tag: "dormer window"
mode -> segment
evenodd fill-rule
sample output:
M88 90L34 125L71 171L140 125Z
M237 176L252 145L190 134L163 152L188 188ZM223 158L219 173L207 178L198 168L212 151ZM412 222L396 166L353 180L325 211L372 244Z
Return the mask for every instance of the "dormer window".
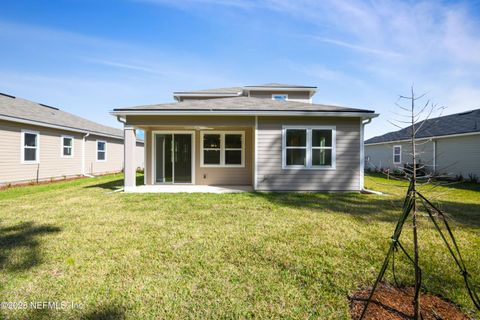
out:
M272 94L272 100L281 101L283 101L288 100L288 94Z

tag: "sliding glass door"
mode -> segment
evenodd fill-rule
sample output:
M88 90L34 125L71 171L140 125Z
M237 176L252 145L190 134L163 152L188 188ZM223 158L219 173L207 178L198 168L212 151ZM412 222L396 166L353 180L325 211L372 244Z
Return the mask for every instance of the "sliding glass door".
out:
M193 133L154 133L154 149L155 183L192 183L193 145Z

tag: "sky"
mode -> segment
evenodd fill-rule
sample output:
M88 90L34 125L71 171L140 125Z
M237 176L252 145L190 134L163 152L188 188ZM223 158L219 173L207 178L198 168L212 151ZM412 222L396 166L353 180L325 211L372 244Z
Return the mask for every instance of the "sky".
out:
M121 124L108 113L112 108L173 101L172 91L272 83L303 84L319 87L313 102L371 109L381 114L366 129L366 138L398 129L388 122L399 118L398 96L408 94L412 84L417 94L426 93L429 100L444 108L443 115L480 108L480 1L457 2L435 1L279 0L79 0L33 1L12 0L2 2L0 13L0 92L51 105L103 124L121 128Z

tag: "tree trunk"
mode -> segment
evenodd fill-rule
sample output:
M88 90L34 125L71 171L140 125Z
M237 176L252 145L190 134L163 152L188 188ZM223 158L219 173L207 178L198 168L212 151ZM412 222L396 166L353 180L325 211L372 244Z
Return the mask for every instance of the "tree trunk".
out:
M419 265L418 239L417 230L417 219L416 196L416 157L415 134L415 99L414 92L412 87L411 103L412 131L411 137L412 151L412 179L413 187L411 196L413 197L412 219L413 225L413 234L414 256L415 282L415 294L413 303L414 305L414 319L417 320L421 319L420 316L420 312L419 295L420 291L421 279Z

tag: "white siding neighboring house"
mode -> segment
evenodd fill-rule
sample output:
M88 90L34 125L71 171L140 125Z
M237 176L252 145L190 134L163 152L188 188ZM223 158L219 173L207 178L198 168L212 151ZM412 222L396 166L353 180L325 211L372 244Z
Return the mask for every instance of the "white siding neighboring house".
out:
M4 94L0 94L0 185L60 179L80 176L93 175L123 171L123 131L96 123L52 107ZM137 141L137 167L143 168L143 141ZM104 150L97 150L98 142Z
M154 190L156 185L188 184L192 185L237 186L247 186L259 191L361 191L363 187L363 126L378 115L369 110L312 103L312 97L316 91L316 87L299 85L266 84L262 85L176 92L173 96L177 102L114 109L111 113L123 121L126 139L125 164L125 191ZM135 128L144 130L146 143L145 186L136 189L133 167L135 161L135 153L130 146L134 137L133 132Z
M427 120L418 133L417 154L422 164L428 172L433 172L438 175L453 178L461 176L466 179L475 176L480 179L480 109L469 111ZM411 126L401 130L365 140L365 168L371 168L397 170L403 168L405 164L411 163L411 148L408 138L411 131Z

